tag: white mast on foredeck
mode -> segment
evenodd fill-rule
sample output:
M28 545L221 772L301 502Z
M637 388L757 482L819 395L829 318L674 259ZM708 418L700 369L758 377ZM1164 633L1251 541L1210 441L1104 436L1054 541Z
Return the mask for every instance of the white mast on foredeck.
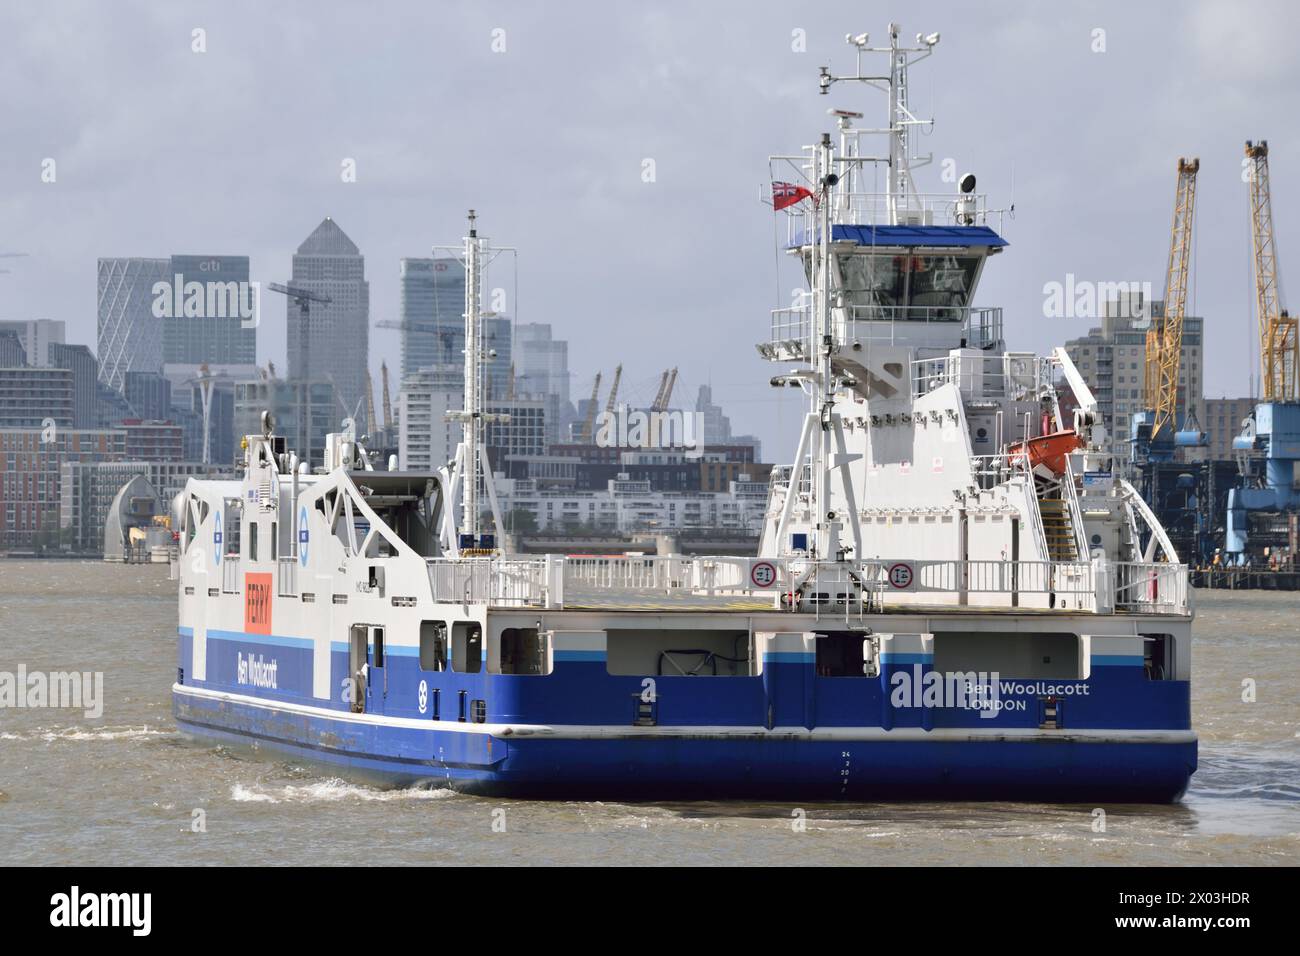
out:
M854 560L862 559L862 538L860 518L849 465L862 455L848 452L842 420L836 409L837 393L852 382L836 373L831 359L839 343L834 320L834 286L831 207L839 176L830 134L826 133L812 150L810 171L816 203L806 241L810 248L811 311L809 327L809 368L774 378L773 384L800 385L809 396L810 406L802 427L789 484L777 530L778 547L783 543L799 491L805 460L809 467L809 519L815 535L809 545L819 560L843 560L851 553ZM846 515L830 511L832 481L838 476L846 503ZM847 527L851 540L848 544L841 543L841 530Z
M481 241L477 235L475 211L471 209L468 214L468 234L464 239L465 289L465 310L463 314L465 325L463 413L465 417L464 436L469 477L464 484L461 533L477 536L479 514L477 504L478 481L477 477L480 472L482 437L482 388L484 381L480 336L482 326L481 311L480 263Z
M483 427L489 423L509 423L510 415L486 413L485 406L487 387L487 360L492 357L484 347L483 320L496 314L482 310L482 281L485 266L500 253L514 250L491 246L477 232L475 210L468 211L468 231L458 252L465 271L464 360L463 408L447 413L448 420L463 423L463 438L452 464L448 494L449 506L446 513L450 520L457 491L461 496L461 518L459 528L445 527L444 548L453 554L458 554L463 539L469 549L482 548L481 490L488 498L496 537L495 547L501 546L502 524Z

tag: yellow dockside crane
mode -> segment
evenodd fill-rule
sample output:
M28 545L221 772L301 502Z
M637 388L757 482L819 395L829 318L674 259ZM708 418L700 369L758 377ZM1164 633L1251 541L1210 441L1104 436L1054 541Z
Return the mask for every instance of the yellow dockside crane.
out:
M1175 432L1178 426L1176 419L1180 368L1191 258L1197 174L1199 170L1199 158L1179 158L1177 168L1177 183L1164 297L1165 307L1163 317L1154 318L1147 334L1145 357L1144 405L1150 425L1149 439L1143 435L1144 443L1172 448Z
M1282 307L1275 248L1269 176L1267 141L1245 143L1256 287L1256 308L1259 332L1261 363L1261 400L1265 402L1296 402L1300 395L1297 385L1297 371L1300 354L1297 333L1297 320Z
M602 377L599 370L596 375L586 417L578 437L579 444L592 444L594 431L594 423L597 412L599 391Z

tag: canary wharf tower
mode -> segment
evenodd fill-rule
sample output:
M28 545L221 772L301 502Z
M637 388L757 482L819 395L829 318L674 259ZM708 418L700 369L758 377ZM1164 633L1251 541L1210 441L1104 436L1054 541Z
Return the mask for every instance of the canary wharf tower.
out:
M363 396L368 359L369 287L364 275L364 258L355 244L332 219L326 217L304 241L293 256L291 286L329 297L330 303L310 302L304 322L303 311L294 300L286 300L289 378L300 380L330 381L335 385L349 415L355 414L359 433L369 428ZM340 406L339 418L345 417Z

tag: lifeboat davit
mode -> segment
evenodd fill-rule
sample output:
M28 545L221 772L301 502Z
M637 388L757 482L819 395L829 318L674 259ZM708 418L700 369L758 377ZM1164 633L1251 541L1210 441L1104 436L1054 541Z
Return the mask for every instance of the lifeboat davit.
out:
M1069 429L1032 438L1025 442L1014 443L1008 447L1008 457L1013 465L1027 458L1031 470L1045 477L1057 477L1065 472L1067 456L1085 444L1083 440L1073 429Z

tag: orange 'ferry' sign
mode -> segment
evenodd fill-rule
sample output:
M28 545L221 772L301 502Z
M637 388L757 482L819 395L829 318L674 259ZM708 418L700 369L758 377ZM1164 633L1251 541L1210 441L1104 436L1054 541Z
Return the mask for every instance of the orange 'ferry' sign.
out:
M245 578L245 631L250 633L270 635L272 614L272 575L268 573L246 573Z

